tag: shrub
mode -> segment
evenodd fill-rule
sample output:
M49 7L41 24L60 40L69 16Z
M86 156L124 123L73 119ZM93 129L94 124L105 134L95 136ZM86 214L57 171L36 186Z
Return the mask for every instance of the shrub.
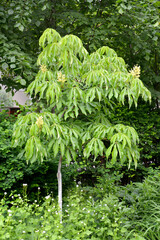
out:
M119 202L118 198L112 194L104 196L103 200L96 200L91 196L87 196L78 188L71 193L70 193L67 199L65 199L63 218L63 224L60 220L59 210L55 201L49 196L47 196L44 202L40 204L36 202L30 204L24 197L24 199L18 194L12 196L12 200L10 203L10 207L8 207L5 197L1 200L0 215L0 239L10 239L15 240L19 239L30 240L36 240L40 239L43 240L47 239L52 240L57 240L59 239L64 240L97 239L97 240L101 239L116 240L125 239L128 233L127 224L128 220L127 215L131 214L134 211L130 208L125 207L123 203Z
M121 191L117 192L120 198L123 199L125 205L133 208L135 212L134 213L134 214L129 217L130 220L131 232L135 232L133 231L139 232L148 240L156 240L160 239L160 170L154 170L154 175L152 176L147 177L143 182L144 183L135 183L128 185L125 187L121 187Z

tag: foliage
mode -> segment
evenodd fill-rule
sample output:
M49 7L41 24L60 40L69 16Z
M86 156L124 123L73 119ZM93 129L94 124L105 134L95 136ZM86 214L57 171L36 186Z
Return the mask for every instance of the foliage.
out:
M96 161L92 162L92 159L85 160L81 155L78 159L76 163L69 165L63 173L67 179L66 173L70 176L74 177L84 185L94 186L97 181L97 177L104 176L107 174L114 174L120 177L121 183L123 185L125 185L131 181L134 182L140 182L149 175L153 175L154 171L153 170L154 168L159 167L159 162L160 150L159 146L160 126L160 118L159 109L155 108L154 103L150 105L143 102L139 102L138 108L131 107L128 111L128 108L119 104L114 108L114 115L112 115L112 121L116 124L119 122L124 123L135 128L139 136L140 141L139 142L140 153L140 157L136 170L132 163L130 169L128 169L128 164L126 163L122 164L116 163L113 165L106 163L106 157L100 156ZM106 169L104 168L106 164ZM105 182L105 176L104 179Z
M133 0L128 2L125 0L109 1L109 2L93 0L85 1L82 0L78 1L65 0L67 1L62 1L62 8L57 4L50 4L50 9L55 10L54 19L54 28L64 35L65 34L74 34L81 38L85 47L86 47L89 52L93 52L102 46L106 45L116 50L119 56L123 57L131 69L136 64L140 65L142 69L142 75L141 77L143 81L152 91L153 97L159 97L160 84L159 86L160 79L159 76L159 60L160 53L158 45L160 36L159 32L160 22L159 2L155 0L149 1L151 0L139 1Z
M67 34L74 34L81 38L82 42L89 52L93 52L102 46L106 45L116 50L119 56L123 57L131 69L136 64L140 65L142 69L142 79L150 88L154 96L159 96L159 50L158 46L159 40L159 2L152 0L139 1L133 0L128 2L125 0L113 0L108 2L102 1L90 0L86 1L82 0L67 0L63 1L41 0L35 3L33 0L20 1L10 0L1 0L0 21L2 27L0 31L1 40L0 45L1 65L1 69L3 73L3 82L0 78L1 82L9 87L14 87L18 88L26 86L33 80L36 70L33 64L39 52L38 43L38 39L42 33L47 28L54 28L63 36Z
M46 29L40 39L39 44L43 49L38 58L37 62L41 67L34 81L29 86L27 91L34 97L39 99L36 103L41 113L32 112L24 116L20 116L16 122L13 137L15 147L25 145L25 157L32 162L41 161L46 158L48 153L53 149L54 158L59 152L69 163L72 159L76 160L77 151L82 152L85 158L89 158L92 155L96 159L99 155L103 157L104 153L108 159L111 156L112 163L116 163L117 157L122 163L129 159L129 166L133 160L136 166L139 157L139 153L137 148L138 136L135 130L131 127L120 124L112 125L107 116L111 116L112 112L113 104L118 102L124 104L125 99L127 99L131 108L133 102L137 107L137 101L140 96L146 101L151 99L150 93L144 86L140 79L127 71L125 63L123 59L118 57L114 50L104 46L99 49L90 55L84 47L80 39L73 35L67 35L61 38L58 32L52 29Z
M136 231L137 233L140 232L148 240L155 240L160 238L160 230L159 226L160 212L160 206L159 202L160 196L159 191L160 193L160 170L158 169L159 170L155 171L153 176L148 176L143 183L135 183L122 188L123 190L119 192L119 196L122 197L126 204L133 207L135 211L135 214L130 218L131 220L132 232Z
M118 105L115 109L115 113L114 119L115 123L120 122L118 121L124 122L128 125L132 126L135 128L139 135L140 140L139 145L142 153L141 156L141 162L147 167L152 165L153 166L159 166L159 147L160 125L160 111L159 109L155 107L154 103L151 104L153 105L144 104L144 102L142 102L138 105L138 109L132 108L129 110L125 107Z
M3 110L0 114L0 160L1 158L0 173L1 185L0 187L5 190L5 189L9 188L13 185L16 180L16 179L20 179L22 176L22 175L21 171L19 171L21 167L19 162L19 167L17 164L18 160L17 157L18 153L16 149L12 149L11 145L12 127L15 121L15 117L14 116L10 116L4 111ZM16 163L15 165L13 164Z
M10 239L14 240L21 239L42 239L42 240L47 238L51 240L58 239L103 239L107 238L116 240L125 238L128 233L128 229L124 226L127 222L127 214L129 215L133 210L124 206L123 203L119 202L117 197L113 195L109 196L105 195L102 201L95 201L92 196L88 197L83 196L83 191L77 190L67 198L65 207L63 224L61 223L56 202L48 195L42 204L36 201L32 204L29 203L25 197L23 198L18 194L12 195L11 207L9 208L5 199L5 197L1 200L0 215L0 233L1 239ZM135 240L144 238L131 238Z
M159 110L155 106L153 102L152 105L146 104L143 102L138 103L138 108L131 107L129 111L125 106L117 105L114 110L115 112L113 119L112 120L115 124L119 122L124 123L135 128L139 136L140 159L136 170L132 164L129 170L127 164L123 164L123 166L116 164L115 169L121 173L123 173L123 177L121 180L123 184L127 184L131 181L140 181L148 175L152 174L152 168L159 167L159 161L160 149L159 145L160 127L160 114ZM114 166L113 169L114 171Z
M12 143L11 143L13 131L13 125L17 118L13 115L9 115L3 110L0 114L0 157L1 161L0 170L0 186L1 192L0 196L2 197L3 191L7 191L8 193L12 190L17 190L20 194L23 189L22 187L23 183L28 183L29 187L28 188L28 198L33 200L37 198L38 192L38 186L40 189L41 195L44 195L48 193L48 191L53 191L55 196L57 191L57 187L56 172L57 164L52 162L49 160L40 165L35 164L31 165L27 165L25 160L19 153L21 148L12 148Z
M43 12L41 9L43 5L43 1L39 1L37 5L33 0L23 1L9 0L11 1L2 0L0 8L0 22L1 26L0 33L0 57L0 71L2 75L0 81L1 84L6 85L10 89L14 88L18 89L23 87L33 80L34 76L34 72L36 71L36 66L34 66L35 59L34 56L38 51L38 40L40 32L40 28L39 27L43 20Z
M0 90L0 108L6 107L10 107L13 106L12 97L10 93L6 93L5 90Z
M70 26L67 21L63 24L66 24L67 34L69 29L69 33L73 33L81 37L85 45L91 52L103 45L107 45L115 49L120 56L122 56L130 67L138 63L142 68L142 79L147 85L151 87L154 96L158 96L159 86L159 65L158 61L159 55L159 50L158 46L159 38L159 6L156 1L131 1L128 3L124 0L119 1L110 1L106 6L106 3L101 1L92 1L84 5L82 0L80 3L71 13L65 13L70 15ZM75 14L79 12L81 14Z
M5 198L1 200L0 217L0 235L1 239L10 239L15 240L20 239L31 240L40 239L45 240L46 238L51 239L61 239L61 227L60 220L57 208L55 204L52 200L48 199L40 206L36 202L33 204L29 204L27 200L22 199L19 193L15 195L12 195L11 207L9 209L6 203Z
M122 121L129 125L133 125L137 131L140 138L139 146L141 150L141 155L136 171L132 163L130 169L128 169L128 164L124 162L123 166L117 162L114 166L106 163L105 157L99 157L94 162L92 158L88 159L88 160L81 156L77 158L76 162L72 161L69 165L62 164L63 188L65 190L64 194L65 196L74 179L77 182L81 182L83 186L95 186L97 181L106 182L106 179L112 179L112 183L116 182L122 184L126 184L132 181L142 181L142 179L149 175L153 175L154 171L148 166L159 167L159 143L158 139L159 135L159 110L153 108L153 106L139 104L138 109L131 108L128 112L128 108L118 106L115 110L116 114L113 121L116 123L117 119ZM4 191L10 192L11 189L22 193L22 183L28 183L28 197L31 199L36 199L38 192L38 187L40 187L40 191L43 196L52 190L56 197L57 187L56 172L57 165L56 161L54 164L52 157L49 161L45 161L40 165L35 164L31 165L27 165L23 157L18 157L19 152L19 148L16 150L11 147L12 127L17 118L12 115L10 117L3 111L0 115L0 140L1 138L0 148L1 168L0 166L1 192ZM109 189L112 190L112 185L108 184Z
M26 239L24 240L33 239L72 239L102 239L119 240L123 239L138 240L158 240L160 235L159 222L160 217L159 210L160 206L159 202L160 198L160 170L155 170L153 176L148 177L141 183L132 183L122 187L116 184L117 179L106 175L100 179L98 184L93 187L82 187L80 183L75 186L72 190L68 191L67 195L64 199L63 219L63 223L60 222L59 211L56 201L52 199L52 194L47 196L43 202L39 202L39 197L32 205L27 199L28 189L26 185L23 186L23 195L17 194L11 194L11 200L9 203L7 193L5 193L0 205L0 235L1 239Z

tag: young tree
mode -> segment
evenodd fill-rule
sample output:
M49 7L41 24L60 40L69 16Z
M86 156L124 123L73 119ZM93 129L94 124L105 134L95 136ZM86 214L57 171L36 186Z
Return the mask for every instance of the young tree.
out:
M46 159L48 154L53 154L53 159L59 154L58 179L58 197L60 207L62 211L62 190L61 167L62 160L66 160L69 163L72 159L75 160L78 154L82 154L85 158L103 156L110 159L113 164L118 160L122 163L128 160L130 165L133 160L136 167L139 157L139 152L137 146L138 140L138 136L134 128L120 124L113 125L111 122L113 114L112 110L115 104L119 102L124 104L127 99L129 107L134 103L136 107L140 96L146 101L151 99L150 93L144 86L139 78L140 74L140 70L137 65L129 74L123 59L118 57L114 50L106 46L100 48L91 54L87 52L79 38L73 35L67 35L62 38L59 33L52 29L46 29L40 39L39 43L42 49L37 62L41 67L35 79L29 86L27 91L32 97L36 99L35 104L37 108L36 112L32 111L24 116L19 116L14 128L14 132L13 136L14 142L14 146L25 145L25 154L27 161L33 162L38 161L42 162L45 157Z

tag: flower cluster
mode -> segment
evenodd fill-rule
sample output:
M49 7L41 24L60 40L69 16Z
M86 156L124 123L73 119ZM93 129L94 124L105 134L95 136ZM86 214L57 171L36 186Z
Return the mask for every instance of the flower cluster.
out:
M130 72L134 77L139 78L140 76L140 66L135 65L133 68L133 69L130 70Z
M66 80L64 73L63 75L62 72L61 71L57 73L58 81L59 82L64 83Z
M40 69L43 73L47 71L47 69L46 65L42 64L44 65L40 65Z
M43 117L41 116L37 119L36 123L39 129L42 129L43 123Z

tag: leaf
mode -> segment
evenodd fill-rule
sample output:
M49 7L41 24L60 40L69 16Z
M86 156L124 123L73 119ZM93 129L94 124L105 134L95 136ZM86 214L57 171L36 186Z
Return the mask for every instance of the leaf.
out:
M129 169L132 161L132 157L129 149L127 152L127 156L129 160L129 164L128 167Z
M111 161L113 165L115 163L117 159L117 155L118 153L116 144L115 143L112 153L112 160Z
M70 149L67 149L65 154L66 158L66 159L68 163L69 164L72 160L69 150Z
M11 58L11 62L15 62L16 60L15 56L12 56Z
M120 158L120 162L122 158L123 160L124 151L122 147L121 143L117 143L117 147L119 154Z
M23 32L24 28L24 26L22 24L18 27L21 32Z
M65 146L63 142L61 142L60 145L60 149L62 157L64 156L65 150Z
M34 141L33 143L34 137L32 137L28 139L25 147L25 156L27 160L30 160L32 158L34 149Z
M85 234L88 236L93 233L91 232L93 231L87 230L82 233ZM87 0L88 2L92 2L94 0Z
M11 15L15 12L11 9L9 9L8 12L9 15Z
M83 114L87 115L87 113L84 105L80 104L79 103L79 107Z
M106 158L108 159L110 154L111 154L112 149L114 145L115 144L111 144L110 146L106 151Z
M24 86L26 85L26 81L24 79L20 79L20 84Z
M97 139L94 139L94 152L95 158L99 155L99 151Z
M113 89L111 89L108 96L110 100L112 98L113 94Z
M15 64L11 64L10 67L11 69L12 67L12 69L16 67L16 65Z
M8 64L7 63L3 63L2 66L2 67L5 71L8 67Z
M53 138L49 143L48 147L48 151L52 150L50 149L53 148L53 145L55 141Z
M85 131L85 133L82 137L82 144L83 144L91 138L90 133L88 130L86 133Z
M90 154L94 149L93 148L94 143L94 139L90 139L92 140L86 145L86 147L83 152L85 157L87 157L88 158Z
M121 14L123 14L123 9L121 8L117 11Z
M102 94L100 90L97 88L96 89L96 90L99 101L100 102L102 98Z
M75 112L75 116L78 117L78 109L77 105L74 109Z
M75 151L72 149L70 149L70 151L72 155L73 160L75 161L77 157L77 155L76 151Z
M105 147L103 142L99 139L98 140L99 149L99 153L102 157L103 153Z
M53 149L54 157L56 157L58 153L59 149L59 146L58 141L55 141L54 146L53 144Z

